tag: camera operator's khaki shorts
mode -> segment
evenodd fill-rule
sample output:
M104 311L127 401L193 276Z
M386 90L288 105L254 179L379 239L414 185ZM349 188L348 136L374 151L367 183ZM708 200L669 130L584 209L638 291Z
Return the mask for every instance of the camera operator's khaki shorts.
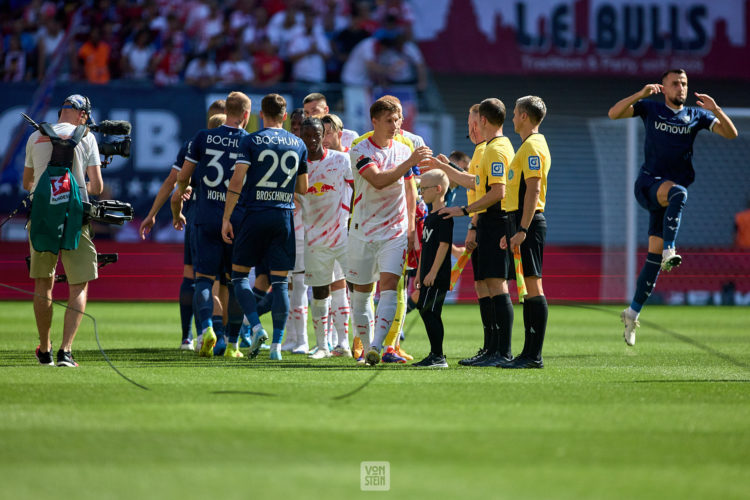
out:
M79 284L94 280L98 277L97 253L90 235L90 227L87 223L82 230L77 250L60 250L64 270L69 284ZM58 256L51 252L36 252L30 242L31 259L30 272L30 279L54 277Z

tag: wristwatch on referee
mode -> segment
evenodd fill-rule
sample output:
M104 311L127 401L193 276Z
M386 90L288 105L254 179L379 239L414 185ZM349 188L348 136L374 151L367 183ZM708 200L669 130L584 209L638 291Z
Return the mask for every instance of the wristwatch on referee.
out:
M461 209L463 213L463 215L468 216L469 214L468 210L466 205L462 206L461 205Z
M523 232L524 234L528 234L528 228L525 228L519 225L518 232Z

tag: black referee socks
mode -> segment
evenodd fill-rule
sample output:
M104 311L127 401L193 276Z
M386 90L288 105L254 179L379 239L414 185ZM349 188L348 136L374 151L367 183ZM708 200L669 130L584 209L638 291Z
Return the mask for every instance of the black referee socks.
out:
M483 348L486 352L491 346L494 325L495 321L492 300L490 297L484 297L478 299L480 310L480 314L483 326L484 336L484 344Z
M497 353L504 357L512 359L511 342L511 337L514 315L513 306L511 300L510 295L506 293L492 297L492 304L494 308L494 315L497 328L495 348Z
M548 305L545 296L541 295L531 298L525 299L523 306L524 313L525 341L522 356L539 361L542 359L542 351L546 330L548 315Z

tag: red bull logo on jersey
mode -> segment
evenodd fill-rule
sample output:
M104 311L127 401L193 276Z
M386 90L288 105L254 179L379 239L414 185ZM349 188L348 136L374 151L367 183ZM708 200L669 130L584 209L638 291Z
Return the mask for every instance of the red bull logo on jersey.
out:
M71 185L69 175L67 172L64 176L51 176L50 179L51 184L50 205L63 204L68 202L70 198Z
M325 193L335 191L335 187L330 185L319 182L316 182L308 187L307 194L312 194L317 196L321 196Z

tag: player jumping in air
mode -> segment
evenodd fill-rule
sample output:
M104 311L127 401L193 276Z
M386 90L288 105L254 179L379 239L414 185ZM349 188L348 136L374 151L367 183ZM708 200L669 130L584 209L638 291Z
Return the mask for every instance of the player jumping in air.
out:
M649 238L647 258L637 280L635 293L630 306L620 314L625 327L624 338L627 345L634 345L636 328L640 325L637 320L641 310L653 289L660 270L668 271L681 264L682 258L675 251L675 241L681 220L682 212L688 197L687 187L693 182L695 174L692 162L694 140L700 130L707 129L728 139L736 138L738 133L733 123L711 97L706 94L695 93L698 107L685 106L688 94L688 82L686 72L681 69L671 69L662 74L661 83L647 84L638 92L617 102L609 111L608 116L613 120L638 116L643 120L645 127L645 160L635 184L635 196L639 204L649 212ZM650 95L664 93L664 103L648 100Z

